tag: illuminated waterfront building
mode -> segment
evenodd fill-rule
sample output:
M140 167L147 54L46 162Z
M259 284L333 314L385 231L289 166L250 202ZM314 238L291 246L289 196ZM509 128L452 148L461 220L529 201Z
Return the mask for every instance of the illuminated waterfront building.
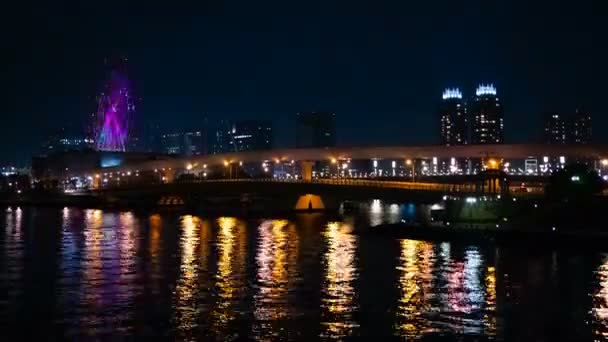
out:
M545 143L552 144L566 144L568 141L567 120L561 114L553 113L545 114L544 125L544 139Z
M161 137L161 142L162 152L166 154L174 154L191 156L192 155L202 155L207 154L206 138L202 131L198 130L197 131L185 132L175 132L163 134Z
M547 114L544 119L544 142L550 144L590 144L592 137L592 123L590 114L582 110L577 110L574 115L568 117L564 115L555 113Z
M228 122L222 121L215 134L214 153L224 153L249 151L268 150L273 148L273 134L271 122L262 120L240 120L242 121Z
M459 89L456 88L452 89L447 89L443 92L440 112L441 130L441 145L458 145L467 144L467 122L465 110L465 107L462 101L462 94Z
M578 109L576 112L572 120L571 126L571 134L572 132L571 142L575 144L587 144L591 143L592 137L592 126L591 117L589 113L583 110Z
M471 140L471 144L500 144L504 142L504 132L503 109L498 98L496 88L491 84L486 85L482 84L476 90L476 95L472 100L469 107L472 119Z

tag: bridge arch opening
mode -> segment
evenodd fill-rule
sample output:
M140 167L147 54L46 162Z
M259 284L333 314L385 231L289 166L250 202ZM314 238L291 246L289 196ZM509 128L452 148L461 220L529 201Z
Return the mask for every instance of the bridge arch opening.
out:
M300 196L295 206L295 210L303 211L322 210L326 209L324 203L322 199L319 195L311 194L306 194Z

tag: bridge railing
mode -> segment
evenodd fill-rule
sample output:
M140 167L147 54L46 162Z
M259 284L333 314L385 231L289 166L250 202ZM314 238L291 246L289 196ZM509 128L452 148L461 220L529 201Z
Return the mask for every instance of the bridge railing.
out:
M474 195L478 193L475 184L468 183L460 184L422 182L395 181L387 180L362 179L344 178L319 178L309 181L305 181L301 179L253 178L217 179L191 179L178 179L172 183L177 184L212 183L287 183L310 184L322 184L338 186L363 187L377 188L400 189L418 191L428 191L441 192L445 194L464 195ZM511 186L509 189L510 194L516 197L538 196L544 192L543 187L527 188L525 190L518 186ZM123 186L117 188L126 188L130 186L126 184ZM110 189L115 187L105 188Z
M348 186L364 186L369 187L392 188L418 190L426 190L447 191L454 188L454 186L449 184L439 183L410 182L396 181L372 180L344 178L322 179L314 179L310 181L306 181L299 179L286 179L264 178L255 179L255 178L242 178L237 179L222 179L200 180L185 180L176 181L176 183L224 183L239 182L272 183L286 183L315 184L341 185Z
M195 180L177 181L177 183L225 183L244 182L267 183L288 183L311 184L322 184L342 186L352 186L399 189L425 191L431 191L442 192L448 194L474 194L476 190L475 184L457 184L441 183L419 182L395 181L345 178L319 178L308 181L298 179L256 178L241 178L237 179L227 179ZM512 195L517 197L536 196L541 194L545 191L542 187L526 188L524 192L520 186L512 186L508 188Z

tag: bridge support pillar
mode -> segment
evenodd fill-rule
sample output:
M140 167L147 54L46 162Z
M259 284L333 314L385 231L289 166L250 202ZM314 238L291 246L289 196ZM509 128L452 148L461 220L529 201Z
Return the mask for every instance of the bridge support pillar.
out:
M93 175L92 188L96 190L100 188L101 186L101 176L98 174L97 173L94 177Z
M176 170L171 168L170 168L163 171L163 177L162 179L163 183L173 183L176 177Z
M312 180L312 171L314 163L313 161L302 161L300 162L301 166L301 170L302 178L305 182L311 182Z

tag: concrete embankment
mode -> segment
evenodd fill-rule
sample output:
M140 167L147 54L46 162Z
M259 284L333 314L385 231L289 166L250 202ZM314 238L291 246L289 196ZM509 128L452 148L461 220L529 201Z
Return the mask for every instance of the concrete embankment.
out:
M434 222L430 224L410 224L406 223L386 224L368 228L358 232L364 236L378 236L435 241L458 241L475 243L484 242L507 244L514 244L533 248L537 245L548 246L569 246L576 245L581 247L600 248L608 248L608 229L603 225L573 224L563 221L559 224L555 223L547 218L547 222L538 222L538 218L531 218L527 223L521 218L518 223L497 222L487 223L459 222Z
M328 207L316 205L310 207L307 202L300 206L296 205L297 198L289 200L275 197L249 197L244 201L242 197L228 196L210 196L187 202L173 196L162 197L161 199L141 197L137 198L119 198L108 196L74 195L55 193L48 193L44 194L26 194L0 197L0 205L5 206L73 207L96 209L110 209L129 210L134 209L157 210L165 210L179 212L189 212L203 214L209 213L215 215L220 214L238 216L265 216L288 215L299 213L317 213L332 214L337 212L336 206Z

